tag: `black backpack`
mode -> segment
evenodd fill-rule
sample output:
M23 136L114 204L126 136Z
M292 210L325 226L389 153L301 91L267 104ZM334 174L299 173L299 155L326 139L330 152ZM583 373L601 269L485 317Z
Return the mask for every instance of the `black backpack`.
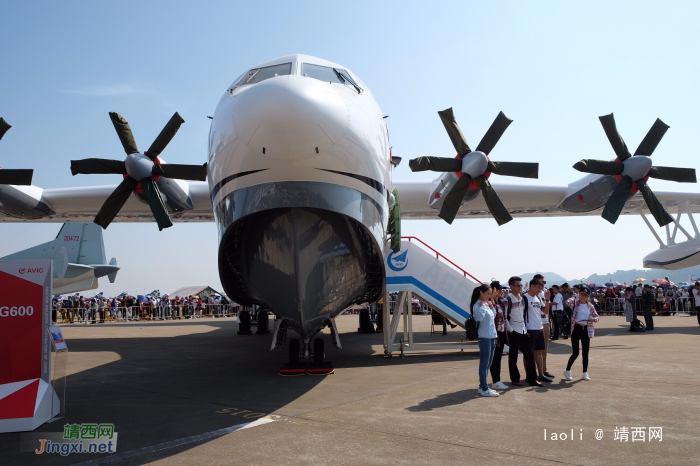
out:
M645 326L640 320L636 319L631 323L630 332L643 332L647 331Z
M473 309L465 323L466 335L468 341L473 341L478 339L478 334L479 322L475 321Z

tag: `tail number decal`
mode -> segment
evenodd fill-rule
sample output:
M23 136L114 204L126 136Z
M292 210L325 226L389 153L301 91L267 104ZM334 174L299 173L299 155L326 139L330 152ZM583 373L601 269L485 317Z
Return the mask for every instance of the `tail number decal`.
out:
M80 236L64 236L64 242L79 242L80 240Z

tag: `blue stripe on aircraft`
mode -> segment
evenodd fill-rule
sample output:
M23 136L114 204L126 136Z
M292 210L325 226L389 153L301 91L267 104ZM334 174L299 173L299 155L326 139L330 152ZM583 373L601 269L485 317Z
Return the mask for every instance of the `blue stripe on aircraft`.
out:
M456 305L452 302L437 292L420 281L413 277L387 277L387 285L392 285L409 284L414 286L419 290L423 292L430 297L449 308L464 318L469 318L469 313Z

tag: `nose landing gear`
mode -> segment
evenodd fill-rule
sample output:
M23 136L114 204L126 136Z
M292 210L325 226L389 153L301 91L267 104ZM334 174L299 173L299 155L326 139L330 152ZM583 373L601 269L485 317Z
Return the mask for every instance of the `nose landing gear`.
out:
M310 351L310 340L304 340L302 350L302 342L298 339L291 339L288 346L289 354L289 362L280 368L279 375L284 376L315 375L329 375L334 373L334 369L330 361L325 361L324 340L320 338L313 339L313 351Z

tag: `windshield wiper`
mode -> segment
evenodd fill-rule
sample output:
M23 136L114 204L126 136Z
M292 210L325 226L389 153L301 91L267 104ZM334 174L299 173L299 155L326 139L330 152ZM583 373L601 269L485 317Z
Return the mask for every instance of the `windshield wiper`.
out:
M345 74L338 71L337 69L333 68L333 70L340 80L344 83L348 82L357 90L358 94L361 94L362 89L348 76Z

